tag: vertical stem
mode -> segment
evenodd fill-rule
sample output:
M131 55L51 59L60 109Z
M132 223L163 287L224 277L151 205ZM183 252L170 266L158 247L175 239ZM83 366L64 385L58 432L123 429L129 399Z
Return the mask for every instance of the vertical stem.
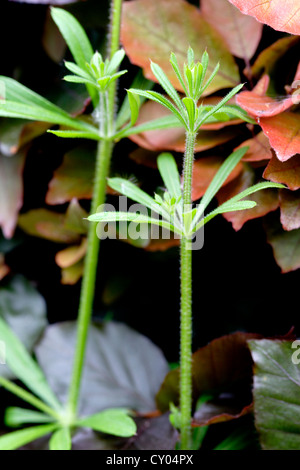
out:
M85 260L84 270L81 291L77 327L77 337L72 376L70 386L68 404L69 413L75 418L77 410L81 382L89 327L92 312L94 296L100 241L97 236L96 229L94 224L90 224L88 234L88 248ZM113 143L109 137L110 133L113 129L114 125L114 116L116 96L116 86L114 81L109 89L108 106L106 112L106 116L100 116L100 123L103 118L106 131L106 139L99 142L97 150L94 187L91 208L91 212L95 213L99 205L103 205L105 201L106 185L106 180L109 174L110 162L113 149ZM118 50L119 44L119 35L121 12L122 0L112 0L111 30L109 51L110 57Z
M180 351L180 399L181 421L181 450L187 450L191 449L191 423L192 401L192 306L192 252L189 239L182 236L180 250L181 280L181 312ZM186 137L186 144L183 175L184 179L183 199L184 207L184 213L190 210L192 181L192 168L194 153L194 149L196 134L193 132L187 132Z

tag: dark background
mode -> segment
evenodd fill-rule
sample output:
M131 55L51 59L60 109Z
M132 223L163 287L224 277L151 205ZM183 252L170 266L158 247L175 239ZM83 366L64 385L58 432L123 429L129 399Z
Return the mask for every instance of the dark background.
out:
M220 216L206 226L203 250L193 252L193 292L194 348L198 348L214 338L238 330L261 333L267 336L286 334L293 325L299 335L299 315L295 313L297 288L300 278L299 270L283 275L274 260L271 247L267 243L261 219L248 222L239 232L235 232L229 223ZM126 323L150 338L161 347L170 362L178 361L179 322L179 251L177 247L161 252L149 252L118 241L107 240L102 243L96 292L94 315L102 319L108 316ZM38 92L46 95L53 82L62 77L62 64L56 64L46 55L41 42L47 6L17 3L2 0L0 8L1 16L1 27L0 31L1 51L0 74L11 76ZM7 256L7 261L14 272L21 273L34 282L47 301L49 322L56 322L76 318L80 291L80 282L74 286L61 286L60 281L60 271L53 260L60 246L41 239L30 237L17 230L16 237L20 242ZM27 159L24 175L24 205L21 212L45 206L45 194L54 170L60 165L64 154L73 144L63 141L58 142L53 136L45 135L35 140ZM82 21L95 47L103 46L108 9L106 1L89 1L67 7ZM137 165L127 158L127 153L137 147L131 141L123 142L115 147L113 165L125 168L143 180L151 181L154 187L160 183L157 171ZM127 63L130 70L120 85L120 99L137 69ZM274 38L270 29L265 39L269 44ZM65 212L65 205L54 208Z

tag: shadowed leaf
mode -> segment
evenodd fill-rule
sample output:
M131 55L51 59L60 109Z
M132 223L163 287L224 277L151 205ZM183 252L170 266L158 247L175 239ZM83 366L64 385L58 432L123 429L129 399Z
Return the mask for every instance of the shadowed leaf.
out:
M240 58L247 59L251 59L255 52L261 37L263 25L259 23L252 17L244 15L236 8L229 3L228 0L201 0L201 12L204 18L220 35L232 54Z
M298 363L299 359L299 353L293 349L292 342L288 341L268 340L267 339L248 341L254 363L254 405L255 423L260 436L260 442L264 450L298 450L300 445L300 372Z
M273 154L273 155L270 161L263 174L263 177L274 182L281 183L285 184L288 188L292 190L296 190L300 188L300 154L295 155L288 160L284 162L279 161L277 157Z

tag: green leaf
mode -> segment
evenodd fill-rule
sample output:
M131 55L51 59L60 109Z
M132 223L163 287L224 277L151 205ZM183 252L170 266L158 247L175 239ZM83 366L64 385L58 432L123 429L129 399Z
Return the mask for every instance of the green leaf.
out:
M78 130L48 130L47 132L55 135L62 138L81 138L99 141L103 138L100 135L95 132L91 132Z
M248 342L254 363L254 382L253 386L254 396L254 408L255 424L260 436L260 442L264 450L299 450L300 446L300 382L299 359L299 342L272 340L263 339L261 340L252 340Z
M250 201L242 201L231 203L229 202L231 201L226 202L204 217L203 221L202 221L196 225L196 230L198 230L201 226L205 224L217 215L219 214L243 210L250 209L256 206L258 204L254 201L248 200ZM195 226L195 222L194 220L192 227L194 227Z
M224 162L221 166L217 173L214 177L201 200L201 203L197 211L196 219L197 219L197 223L206 208L232 171L242 158L245 154L249 147L243 147L233 152Z
M216 75L220 67L220 65L221 64L217 63L212 72L209 78L202 89L200 95L202 95L208 87ZM202 81L203 81L204 75L203 73L202 77Z
M130 120L131 115L131 111L129 103L128 92L125 98L118 113L116 124L116 129L120 129L126 122ZM131 88L136 88L142 90L148 90L155 85L152 81L145 79L143 75L141 70L139 70L132 83ZM145 97L140 97L140 106L145 101Z
M182 103L177 92L163 71L160 66L153 62L151 62L151 69L153 73L162 87L177 106L179 110L183 111L183 108Z
M182 100L184 104L188 115L189 127L192 132L194 130L194 126L196 115L196 107L193 99L189 97L186 97Z
M131 116L131 125L133 126L136 122L138 118L140 105L140 100L138 96L130 91L129 89L127 92L128 100L130 108Z
M186 128L186 123L184 118L173 104L166 98L161 94L153 91L145 91L134 89L130 89L131 92L149 99L157 102L171 111Z
M137 224L150 224L157 225L177 233L181 235L181 231L177 229L171 224L163 220L158 219L149 217L142 214L131 212L116 212L110 211L112 212L101 212L90 215L87 219L91 222L116 222L116 221L120 222L124 221L129 222L133 222Z
M83 28L72 14L60 8L55 8L51 7L51 16L58 27L68 46L72 54L75 61L80 68L86 69L86 63L89 63L93 55L93 49L89 40ZM97 92L89 85L87 85L87 89L95 106L98 100Z
M23 344L27 351L32 351L34 347L48 323L47 318L47 310L45 300L35 288L31 284L27 279L20 275L16 275L4 286L0 288L0 316L8 325ZM11 371L5 364L0 365L0 376L8 378L15 378Z
M258 191L270 188L276 188L280 189L281 188L285 188L285 186L279 183L274 183L270 182L266 181L268 182L264 182L256 184L248 188L225 202L221 207L225 204L231 203L231 204L244 198Z
M35 423L48 423L54 421L53 417L40 412L34 410L21 408L17 407L9 407L5 410L4 421L6 426L13 427L18 427L24 424Z
M230 91L224 98L207 113L203 116L201 113L197 121L195 127L197 129L199 129L204 122L205 122L208 117L214 114L231 99L234 95L238 93L238 91L245 85L243 84L239 84Z
M4 341L6 348L6 361L8 366L19 380L20 379L30 390L55 409L60 409L61 406L48 384L43 373L36 362L34 361L18 338L4 321L0 317L0 340Z
M175 159L171 153L163 152L165 153L160 154L157 160L158 168L163 180L166 187L171 196L173 196L177 199L182 195L181 191L180 176Z
M237 105L225 105L219 110L222 112L228 113L231 116L239 118L246 122L253 124L256 124L256 121L248 115L248 113Z
M185 95L188 95L188 92L184 81L182 77L181 72L179 68L177 60L176 55L172 52L170 56L170 62L175 73L182 87L182 88L185 93Z
M52 432L57 428L57 424L50 424L46 425L36 426L16 431L6 434L0 437L0 450L14 450L43 436Z
M88 79L73 75L66 75L65 77L64 75L64 80L68 82L73 83L89 84L97 89L97 83L94 82L90 79Z
M34 105L30 105L21 103L21 102L6 101L0 104L0 116L5 117L18 118L41 121L47 122L55 124L59 124L73 128L92 132L96 132L96 128L88 124L81 120L73 118L69 116L63 111L58 108L58 111L53 112L38 106Z
M58 114L67 118L70 116L66 112L43 97L21 84L15 80L4 76L0 76L0 82L4 85L5 89L5 99L6 101L18 103L24 105L29 105L33 107L36 107L54 114ZM4 106L5 103L1 103L1 108L5 109Z
M163 214L161 208L155 201L155 200L146 193L131 182L125 179L121 178L109 178L108 183L109 187L120 193L137 202L162 215Z
M78 421L77 423L79 426L91 428L97 431L122 437L129 437L133 436L136 432L137 428L135 423L132 418L128 416L128 410L120 409L108 409L91 416L85 418Z
M71 62L65 61L64 64L67 69L80 77L84 78L88 80L92 80L93 78L87 71L82 68Z
M49 444L49 449L57 451L58 450L71 450L72 445L70 429L66 427L59 429L53 433L50 439Z
M106 73L110 75L112 75L119 67L125 56L125 52L124 49L119 49L119 50L115 52L113 56L110 60L108 65Z

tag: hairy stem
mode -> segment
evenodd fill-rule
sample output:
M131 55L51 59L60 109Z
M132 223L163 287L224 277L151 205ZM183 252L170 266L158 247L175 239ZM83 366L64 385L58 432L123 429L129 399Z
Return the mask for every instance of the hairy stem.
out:
M181 450L187 450L191 449L191 422L192 400L192 305L192 253L190 240L186 237L182 237L180 251L181 279L181 312L180 353L180 399L181 421ZM187 132L183 174L184 180L183 198L184 208L184 213L190 211L191 199L192 177L192 169L196 134L192 132Z
M85 260L79 307L76 348L71 382L69 392L68 408L71 414L75 418L77 411L87 340L90 321L92 313L100 242L94 224L90 224L88 234L88 248ZM112 83L109 93L108 104L105 116L100 116L100 122L103 126L101 130L106 129L106 138L98 143L97 151L94 186L91 209L91 213L95 213L100 205L104 204L105 200L106 180L109 174L110 162L113 149L113 143L110 139L110 132L113 128L114 118L114 112L116 97L116 84ZM110 45L109 50L110 58L118 50L119 44L119 33L122 0L113 0L112 5ZM102 120L106 121L104 124Z

